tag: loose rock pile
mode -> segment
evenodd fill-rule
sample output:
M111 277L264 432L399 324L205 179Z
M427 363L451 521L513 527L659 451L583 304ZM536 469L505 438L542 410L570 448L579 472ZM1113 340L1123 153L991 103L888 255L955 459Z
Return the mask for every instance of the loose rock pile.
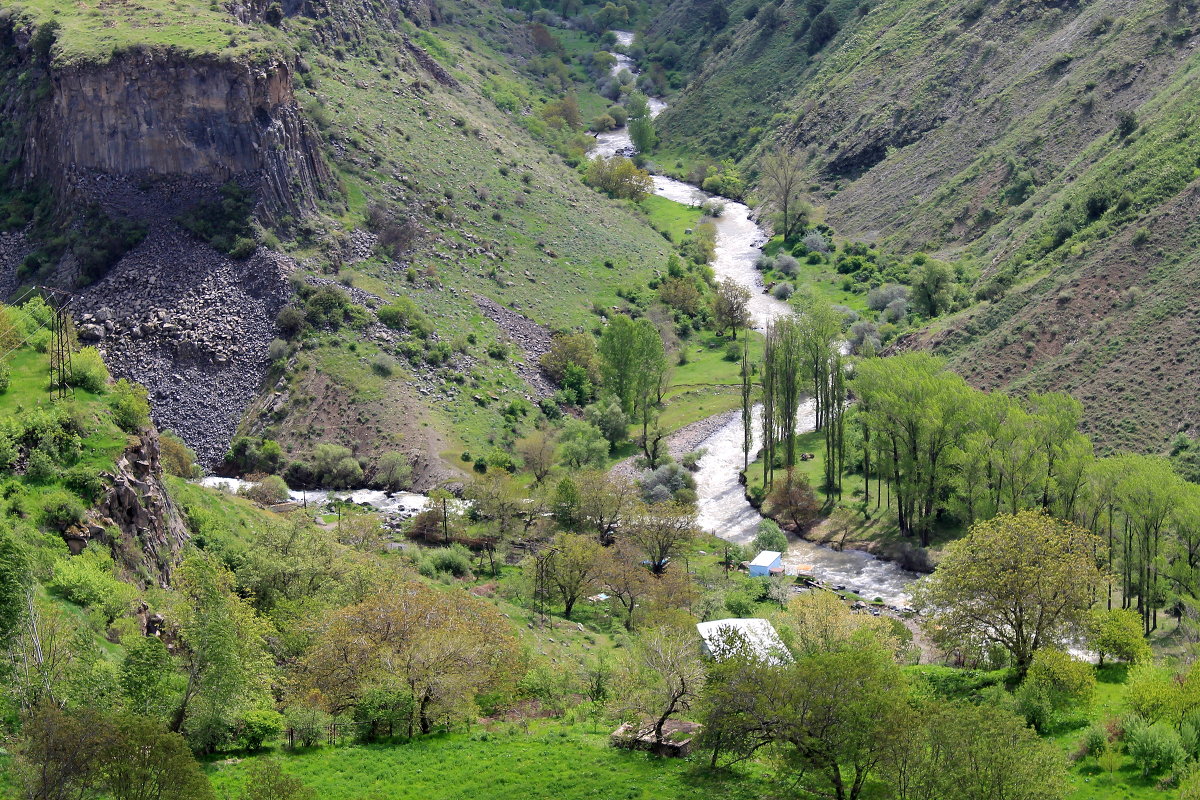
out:
M289 259L262 248L246 261L234 261L182 231L173 222L155 222L145 240L121 260L104 278L84 290L75 305L80 340L100 349L114 375L140 382L149 388L156 423L179 434L196 451L201 463L209 466L221 460L243 412L257 392L267 357L268 344L275 336L275 317L289 295L287 279L293 266Z
M539 369L540 357L550 349L552 338L548 330L529 319L486 297L479 295L474 295L475 302L485 316L497 323L512 341L521 348L525 356L524 361L516 365L517 372L531 387L538 398L551 396L555 390L553 384Z

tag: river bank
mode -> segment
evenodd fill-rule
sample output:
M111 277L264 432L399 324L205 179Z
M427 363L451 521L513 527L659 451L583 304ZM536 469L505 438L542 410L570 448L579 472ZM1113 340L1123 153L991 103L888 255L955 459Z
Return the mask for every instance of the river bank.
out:
M752 542L764 517L748 502L741 474L744 467L745 436L740 412L727 412L682 428L678 442L687 444L686 452L702 448L706 451L695 472L699 527L719 537L741 545ZM823 585L841 588L863 597L880 598L885 604L898 608L909 606L908 587L918 578L917 574L867 552L852 549L836 550L791 534L785 561ZM715 198L723 203L723 211L714 221L717 237L712 267L717 280L732 278L752 292L748 308L753 328L762 332L772 319L792 312L789 305L765 293L761 276L754 266L769 236L757 223L748 205L724 198ZM697 208L715 197L688 183L660 175L653 176L654 194ZM632 155L635 151L626 128L597 136L597 156ZM810 399L799 408L797 430L810 432L815 426L815 407ZM750 453L758 452L762 410L760 405L753 410ZM615 32L620 45L632 45L633 33ZM654 116L667 106L660 101L650 107ZM627 58L617 66L637 71Z

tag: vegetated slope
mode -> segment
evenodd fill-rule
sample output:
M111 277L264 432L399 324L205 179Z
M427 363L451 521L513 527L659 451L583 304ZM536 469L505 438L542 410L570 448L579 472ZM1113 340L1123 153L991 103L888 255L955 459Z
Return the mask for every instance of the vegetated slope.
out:
M18 230L49 203L61 210L95 203L116 220L153 218L145 239L131 250L129 269L119 254L101 267L132 292L153 254L169 252L172 267L224 280L228 262L209 245L243 259L257 244L289 256L270 259L274 298L287 276L323 275L362 288L355 301L384 306L401 294L414 300L432 322L434 335L415 343L379 326L328 332L282 363L300 374L274 375L246 427L282 439L298 457L322 440L351 446L366 459L394 446L436 458L452 442L451 425L472 445L485 445L510 400L537 397L517 373L521 342L496 348L508 335L479 312L479 294L546 325L563 328L584 323L594 303L612 303L621 284L643 283L668 254L664 240L627 207L588 190L530 121L549 97L516 68L533 53L526 27L488 4L460 3L247 4L217 11L171 2L92 8L40 0L14 4L3 53L14 78L3 107L14 110L1 147L14 188L41 188L45 165L71 164L51 198L23 195L12 202L7 227ZM203 462L215 463L252 397L245 394L246 376L265 373L268 340L257 321L240 326L236 309L218 347L191 342L172 370L158 363L141 370L136 357L117 359L116 370L150 386L158 423L177 429L200 449ZM114 319L99 346L115 352L144 349L147 317L179 339L197 325L191 279L150 310L107 290L79 309ZM79 271L74 247L45 246L72 222L66 214L53 224L7 238L0 259L9 288L24 280L71 282ZM190 385L206 388L231 375L239 391L206 394L198 403L229 419L215 427L184 408L179 396ZM222 214L229 206L215 188L232 178L255 193L254 215ZM66 133L47 144L30 133L48 128L48 120L67 131L108 129L116 138ZM166 124L173 135L138 139L137 132ZM374 356L392 360L387 375L372 374ZM94 88L111 82L122 88L110 98ZM198 101L177 109L173 101L190 92ZM124 75L136 63L144 67L136 82ZM306 417L317 406L325 412L316 422ZM140 95L128 86L161 87Z
M828 4L841 29L811 64L790 71L752 70L756 52L783 54L808 7L782 3L774 30L739 19L724 51L710 55L663 125L668 143L702 146L712 156L747 156L748 143L720 130L725 121L707 114L711 99L693 103L737 75L756 82L763 97L786 95L773 121L755 139L759 147L780 141L802 153L831 225L847 237L877 240L887 248L910 252L925 250L972 263L980 305L911 342L946 352L977 384L1071 388L1085 403L1090 431L1105 445L1158 449L1187 415L1171 412L1193 402L1173 391L1200 364L1182 299L1195 276L1189 241L1196 208L1192 192L1200 150L1195 121L1196 30L1200 20L1193 2L1108 0L1052 2L1020 0L998 3L903 0L859 6ZM697 133L707 125L719 128L709 137Z

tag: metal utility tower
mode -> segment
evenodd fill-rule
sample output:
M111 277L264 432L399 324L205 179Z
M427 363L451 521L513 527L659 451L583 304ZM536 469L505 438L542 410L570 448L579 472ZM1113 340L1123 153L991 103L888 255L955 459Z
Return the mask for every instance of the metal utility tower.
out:
M59 289L42 287L42 291L48 295L50 304L54 311L53 334L50 357L50 390L52 400L73 398L72 378L73 322L68 309L74 295Z

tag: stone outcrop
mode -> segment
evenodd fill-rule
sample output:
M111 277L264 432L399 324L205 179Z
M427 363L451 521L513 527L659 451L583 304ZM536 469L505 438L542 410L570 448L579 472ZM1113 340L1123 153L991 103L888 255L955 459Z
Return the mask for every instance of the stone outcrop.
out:
M260 201L259 215L269 222L285 215L299 216L315 210L318 199L327 196L334 181L294 97L291 66L278 58L259 63L223 60L214 56L188 57L170 51L134 50L115 55L108 63L52 67L48 73L49 93L29 122L21 155L24 180L49 184L61 198L77 198L76 176L90 172L127 176L187 176L219 184L235 178L255 191Z
M88 521L65 531L64 536L73 553L77 553L93 542L109 545L116 561L126 573L145 584L168 585L172 571L179 561L183 548L189 537L188 530L178 510L172 502L161 479L158 436L156 430L148 429L126 451L117 462L114 471L103 476L110 484L104 496L92 511Z

